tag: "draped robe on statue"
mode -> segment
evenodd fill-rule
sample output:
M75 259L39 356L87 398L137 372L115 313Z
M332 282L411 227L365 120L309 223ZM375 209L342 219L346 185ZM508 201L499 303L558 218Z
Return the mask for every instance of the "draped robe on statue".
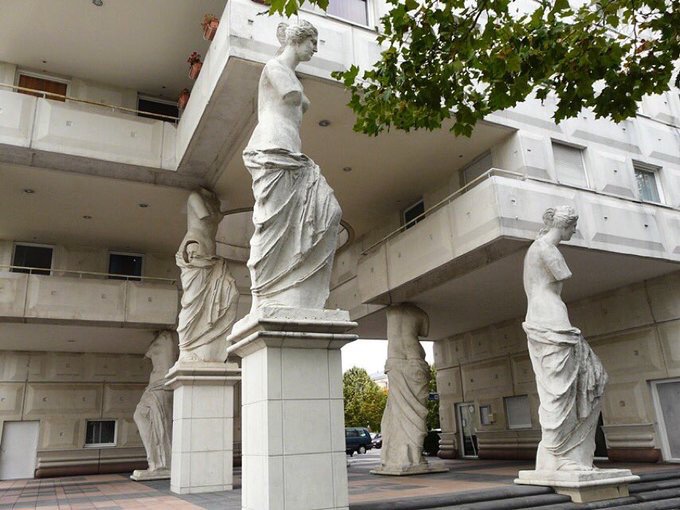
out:
M135 415L144 415L144 419L148 424L149 446L145 445L147 453L148 470L170 469L170 458L166 458L171 451L173 393L164 386L167 379L163 378L149 384L145 390L135 411Z
M234 279L228 269L227 260L218 256L204 256L196 255L189 261L183 257L187 249L183 248L176 254L176 262L181 271L181 279L183 291L177 329L180 340L179 344L182 353L189 353L199 347L215 342L224 342L222 351L226 358L226 339L227 333L236 316L236 305L239 296Z

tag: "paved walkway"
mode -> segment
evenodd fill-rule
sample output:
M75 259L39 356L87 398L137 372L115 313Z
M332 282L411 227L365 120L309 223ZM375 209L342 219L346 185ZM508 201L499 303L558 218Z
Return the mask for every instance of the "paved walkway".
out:
M46 479L0 481L0 509L38 509L42 510L85 509L207 509L240 510L240 488L232 491L199 495L178 496L169 492L169 481L161 481L140 483L132 481L126 476L118 474L69 477ZM372 451L365 455L358 455L349 459L350 465L348 469L349 479L350 506L370 507L371 502L381 503L416 498L429 497L464 491L481 491L496 487L511 485L519 469L532 469L531 463L504 461L465 460L443 461L451 470L447 473L401 477L385 477L368 474L379 462L379 451ZM615 467L628 467L636 474L678 469L677 465L626 464ZM235 486L240 487L240 470L235 472ZM599 467L613 467L613 464L601 463Z

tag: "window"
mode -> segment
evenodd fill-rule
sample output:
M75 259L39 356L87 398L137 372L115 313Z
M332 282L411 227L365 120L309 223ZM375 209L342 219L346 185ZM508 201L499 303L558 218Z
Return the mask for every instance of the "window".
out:
M156 115L162 115L174 117L179 117L179 111L176 103L160 99L140 96L138 99L138 109L140 112L137 116L160 120L171 120L159 117Z
M508 427L510 429L525 429L532 428L530 406L527 394L522 396L505 397L504 400L506 411Z
M583 158L583 150L579 148L553 142L552 145L555 167L557 179L560 183L577 186L587 187L588 185Z
M107 446L116 446L116 420L103 420L91 421L87 421L85 444L86 447Z
M481 425L489 425L493 423L493 415L491 412L491 405L484 405L479 407L480 415L480 421Z
M657 176L659 168L637 162L633 162L634 170L640 199L643 201L657 203L662 203L662 198Z
M110 253L109 266L110 279L141 280L142 272L143 256L139 254ZM119 276L112 276L114 275L121 275Z
M326 12L333 16L366 26L368 25L368 19L367 0L330 0Z
M405 225L406 229L410 228L423 219L422 217L417 218L425 212L424 202L421 198L421 200L404 210L402 214L403 225Z
M67 91L67 83L25 74L20 74L18 86L40 91L48 92L65 96ZM43 97L43 95L38 92L18 91L22 93L39 97ZM46 96L50 99L65 102L64 98L50 96Z
M12 265L28 268L38 268L30 270L28 269L13 268L12 272L37 274L42 275L49 275L52 264L52 257L53 249L49 247L25 244L16 244L14 248L14 253Z
M466 185L492 168L492 160L491 153L488 152L479 157L465 167L464 167L462 171L463 185Z

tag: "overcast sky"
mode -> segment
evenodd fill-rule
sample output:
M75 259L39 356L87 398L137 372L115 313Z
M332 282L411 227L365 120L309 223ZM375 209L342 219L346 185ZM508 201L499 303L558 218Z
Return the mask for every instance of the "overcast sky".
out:
M342 355L342 367L343 373L354 366L366 369L369 374L383 371L387 355L387 340L357 340L346 345L341 349ZM427 342L423 341L422 344L426 354L426 361L432 365L433 362L432 342Z

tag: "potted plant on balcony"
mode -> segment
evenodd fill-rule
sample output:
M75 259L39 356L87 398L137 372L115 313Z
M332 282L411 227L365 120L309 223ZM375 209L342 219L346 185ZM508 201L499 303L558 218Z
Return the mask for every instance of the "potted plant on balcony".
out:
M190 96L190 92L189 89L185 88L180 92L177 105L179 110L184 110L188 102Z
M215 16L211 14L205 14L204 19L201 25L203 28L203 37L205 40L212 41L219 25L219 19Z
M196 79L198 76L202 67L201 56L200 54L194 51L192 52L187 61L190 65L189 76L192 79Z

